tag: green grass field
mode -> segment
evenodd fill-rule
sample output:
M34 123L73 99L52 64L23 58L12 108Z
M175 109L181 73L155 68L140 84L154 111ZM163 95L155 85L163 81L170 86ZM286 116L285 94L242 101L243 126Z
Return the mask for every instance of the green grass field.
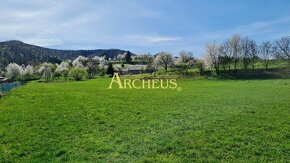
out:
M90 161L111 162L181 162L204 161L250 161L285 162L290 160L289 130L290 122L290 80L265 80L233 81L177 80L178 85L182 87L182 91L172 90L131 90L107 89L111 79L104 78L86 81L62 83L44 83L32 82L11 92L0 100L0 162L13 161Z

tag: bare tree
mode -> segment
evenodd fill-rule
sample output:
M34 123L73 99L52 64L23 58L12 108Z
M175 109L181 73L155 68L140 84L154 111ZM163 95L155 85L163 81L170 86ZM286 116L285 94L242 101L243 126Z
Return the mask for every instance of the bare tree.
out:
M174 64L174 60L171 53L165 52L160 52L156 57L154 60L154 64L158 66L162 66L165 70L167 72L168 67L172 66Z
M140 54L136 56L136 59L143 64L148 63L152 56L149 55L151 54Z
M259 58L258 55L258 47L255 41L254 40L250 40L249 43L249 55L251 62L251 66L254 71L256 63L257 62Z
M242 49L241 42L242 44L241 40L242 40L240 36L238 34L234 34L231 38L230 41L230 45L232 52L233 56L234 66L235 71L237 71L237 66L239 59L240 54Z
M206 45L206 52L204 56L204 59L203 59L206 66L209 67L214 68L218 76L219 72L219 63L220 65L219 56L219 46L217 44L213 43Z
M286 37L283 37L280 39L276 41L277 51L277 56L281 58L286 59L290 64L290 36Z
M272 43L269 41L264 41L266 42L262 42L262 44L260 46L260 54L262 61L263 59L263 63L265 66L266 71L268 68L268 66L272 57L273 57L274 48Z
M187 52L183 50L179 53L179 57L178 64L185 65L186 65L186 67L190 68L194 65L195 61L194 56L193 58L193 53L188 51L189 52Z
M230 40L227 40L225 43L219 46L220 59L220 63L222 66L225 72L226 68L228 68L229 72L231 68L232 59L233 61L233 56L232 51L230 47Z
M250 51L250 40L246 37L247 38L242 39L242 60L244 69L248 69L248 65L251 63L250 54L249 55Z

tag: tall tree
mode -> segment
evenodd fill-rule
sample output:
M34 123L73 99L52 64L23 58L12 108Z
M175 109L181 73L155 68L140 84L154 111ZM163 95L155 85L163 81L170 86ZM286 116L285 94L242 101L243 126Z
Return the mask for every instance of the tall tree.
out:
M114 71L112 63L110 62L107 68L107 73L106 71L107 74L112 76L114 73Z
M264 41L260 46L260 55L266 70L268 69L268 66L272 57L273 57L274 47L273 49L273 44L269 41Z
M286 37L283 37L280 39L276 41L277 51L277 56L281 58L286 59L290 64L290 36Z
M249 55L250 51L250 41L246 36L243 40L242 38L242 60L244 69L248 69L249 64L251 63L250 54Z
M195 58L193 57L193 53L189 51L187 52L183 50L179 53L179 57L178 64L184 65L189 68L191 68L195 63Z
M219 63L220 65L219 56L219 46L215 43L211 43L206 46L206 52L204 58L204 62L207 67L210 67L215 69L217 76L219 73Z
M259 58L258 55L259 51L258 53L258 47L255 41L254 40L250 40L249 45L249 54L251 61L251 66L254 71L257 62Z
M232 50L233 57L234 63L234 68L236 72L237 70L237 65L239 61L240 54L242 49L241 44L241 37L237 34L235 34L231 37L230 42L230 46Z
M174 64L174 60L172 56L173 55L167 52L160 52L156 57L153 62L154 62L154 64L158 66L162 66L165 70L167 73L168 67L169 67L173 65Z
M227 67L229 71L231 70L231 66L233 59L233 55L230 45L230 40L227 40L226 42L219 46L220 59L220 63L222 66L224 70L224 72Z

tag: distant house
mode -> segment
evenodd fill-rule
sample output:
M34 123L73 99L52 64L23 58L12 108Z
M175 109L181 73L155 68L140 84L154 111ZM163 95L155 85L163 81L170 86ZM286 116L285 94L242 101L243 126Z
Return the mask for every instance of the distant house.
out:
M128 73L131 74L140 74L144 72L145 72L145 71L147 67L146 65L130 65L132 66L128 66L127 69Z
M118 66L114 68L114 72L116 72L120 75L124 75L124 73L123 68L122 68Z
M115 69L114 70L120 74L118 75L122 75L137 74L141 74L145 72L147 67L146 65L130 65L128 66L123 68L119 67L115 67Z

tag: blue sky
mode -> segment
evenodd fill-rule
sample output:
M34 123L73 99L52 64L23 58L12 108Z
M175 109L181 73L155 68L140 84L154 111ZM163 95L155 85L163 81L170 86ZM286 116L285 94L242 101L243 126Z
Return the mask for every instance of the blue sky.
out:
M224 41L232 35L237 33L243 36L247 36L259 42L266 40L274 40L286 35L290 35L290 0L284 0L185 0L28 0L1 0L0 11L0 41L16 39L33 44L51 48L64 49L99 49L116 48L129 50L135 53L156 53L160 51L168 51L176 55L182 50L192 51L197 56L201 56L206 44L213 41L220 42Z

